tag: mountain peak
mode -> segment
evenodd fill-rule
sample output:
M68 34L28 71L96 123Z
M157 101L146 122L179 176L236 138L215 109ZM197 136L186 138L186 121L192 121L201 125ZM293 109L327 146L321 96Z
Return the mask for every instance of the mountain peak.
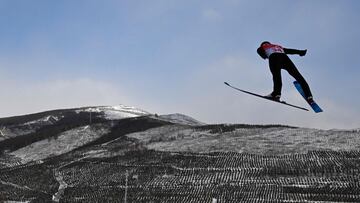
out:
M113 120L125 118L141 116L150 115L150 113L141 109L135 107L123 105L124 104L119 104L121 105L111 106L107 106L87 107L81 108L75 111L78 113L83 112L90 112L103 113L105 118L109 120Z

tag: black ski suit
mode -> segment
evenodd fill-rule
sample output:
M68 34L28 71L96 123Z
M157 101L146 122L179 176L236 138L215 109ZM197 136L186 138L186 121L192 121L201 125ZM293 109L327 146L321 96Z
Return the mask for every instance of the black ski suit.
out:
M257 53L264 59L269 58L269 65L273 78L273 92L270 94L274 97L277 95L281 95L282 84L281 73L281 69L284 69L293 77L299 82L304 92L306 98L313 97L309 86L294 64L286 54L297 54L303 57L306 53L306 50L300 50L284 48L278 45L267 43L262 43L262 45L257 49Z

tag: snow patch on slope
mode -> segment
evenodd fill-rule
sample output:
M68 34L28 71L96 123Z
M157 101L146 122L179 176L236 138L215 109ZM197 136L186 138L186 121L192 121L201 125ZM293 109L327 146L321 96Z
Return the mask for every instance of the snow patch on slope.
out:
M30 121L25 123L18 124L6 126L3 126L0 130L0 141L10 138L28 134L33 133L37 130L45 126L53 125L63 118L65 116L56 116L50 115L39 119Z
M110 131L110 127L99 124L98 125L86 126L79 127L71 130L66 131L62 133L56 138L47 139L36 142L12 152L9 154L21 159L23 163L27 163L31 161L38 161L50 157L55 156L66 153L75 149L98 138L102 136Z
M4 126L1 130L0 128L0 136L5 137L5 133L4 133L1 131L5 129Z
M58 121L64 117L62 116L58 116L60 117L50 115L45 117L44 117L40 119L28 122L23 124L24 125L32 125L36 124L40 125L40 124L44 125L48 125L56 123Z
M142 116L149 115L150 113L140 109L133 107L122 105L118 105L116 106L108 106L94 107L84 108L76 111L77 113L84 112L91 112L104 113L105 118L109 120L113 120L126 118Z

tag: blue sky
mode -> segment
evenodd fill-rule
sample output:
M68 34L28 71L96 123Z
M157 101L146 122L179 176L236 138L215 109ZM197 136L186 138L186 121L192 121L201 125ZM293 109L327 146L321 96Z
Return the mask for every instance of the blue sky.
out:
M356 0L306 0L300 1L280 0L276 1L230 0L196 0L192 1L176 0L106 0L102 1L88 0L65 0L61 1L39 0L28 1L14 0L0 0L1 25L0 46L0 117L24 114L53 109L94 105L115 105L120 103L141 108L151 112L162 114L180 112L208 123L282 124L318 128L360 128L360 87L357 80L360 75L359 65L360 29L358 25L360 18L360 2ZM227 81L241 88L266 95L272 91L271 75L267 63L256 54L257 47L264 39L290 48L309 49L306 57L290 56L308 82L316 100L326 112L320 114L304 112L235 92L222 84ZM303 106L307 105L292 86L293 79L283 70L283 100Z

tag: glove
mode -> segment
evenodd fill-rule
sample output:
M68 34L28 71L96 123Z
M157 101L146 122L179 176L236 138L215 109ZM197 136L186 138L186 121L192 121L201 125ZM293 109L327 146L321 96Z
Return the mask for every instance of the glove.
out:
M301 56L305 56L307 51L306 48L305 50L301 50L299 54Z

